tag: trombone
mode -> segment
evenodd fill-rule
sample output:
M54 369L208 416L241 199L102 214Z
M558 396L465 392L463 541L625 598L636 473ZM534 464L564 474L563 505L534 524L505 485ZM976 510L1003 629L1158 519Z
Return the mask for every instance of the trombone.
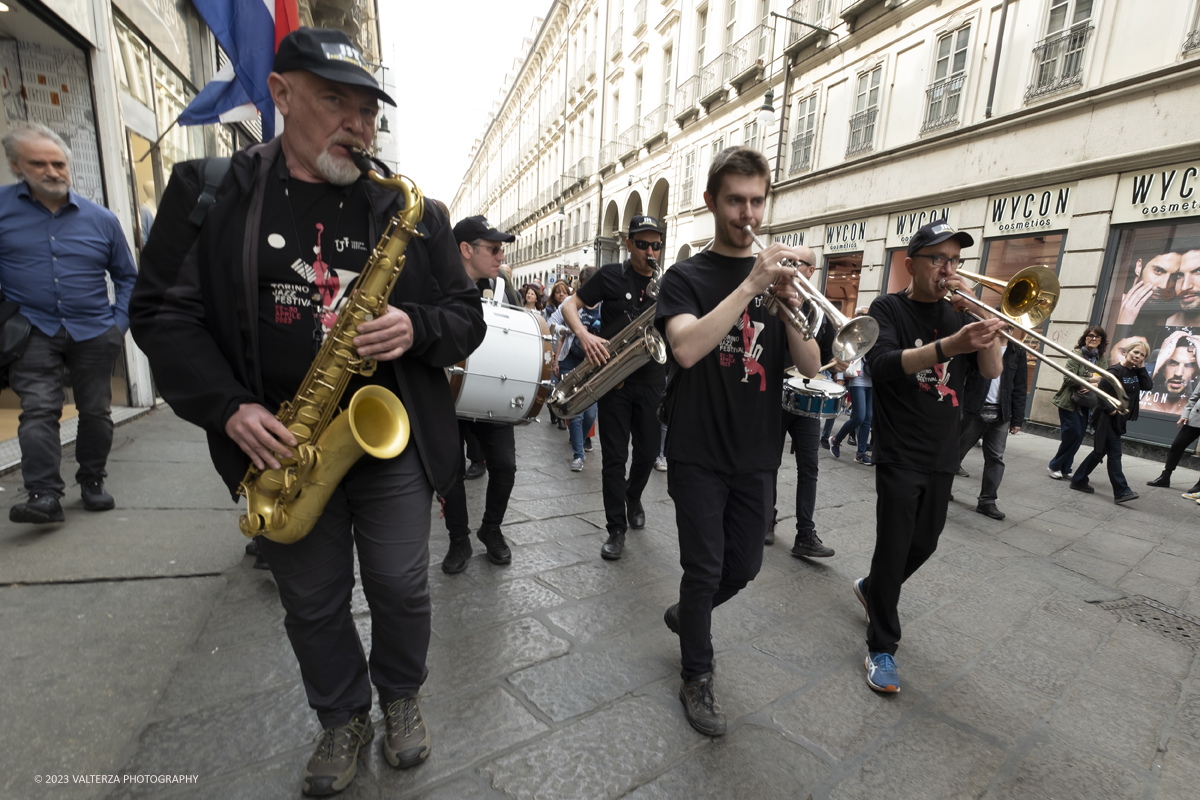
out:
M792 309L787 303L778 301L768 290L766 303L769 311L780 316L801 334L804 339L810 339L817 334L825 318L829 318L837 330L831 349L835 360L849 362L863 357L875 344L879 334L879 328L876 320L868 316L848 319L819 292L811 284L803 275L798 272L792 279L792 284L801 298L809 302L811 310L807 313ZM760 249L766 248L748 224L743 229ZM781 264L792 267L792 262L785 259Z
M976 273L958 270L957 275L987 287L1002 295L999 312L969 293L957 288L951 293L1004 321L1067 358L1077 362L1116 387L1116 398L1079 376L1074 374L1016 338L1004 332L999 334L1081 387L1094 392L1123 414L1129 409L1128 399L1121 382L1109 372L1065 349L1032 329L1046 320L1052 314L1060 293L1060 284L1054 272L1045 266L1032 266L1018 272L1006 284ZM986 318L972 311L965 312L981 321ZM938 282L939 288L945 289L945 278ZM951 302L951 295L942 298Z

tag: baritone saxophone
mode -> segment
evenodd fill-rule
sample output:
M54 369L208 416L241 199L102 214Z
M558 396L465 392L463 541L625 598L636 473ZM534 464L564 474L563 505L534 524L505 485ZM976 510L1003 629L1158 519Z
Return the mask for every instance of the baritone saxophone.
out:
M246 537L262 536L283 544L295 543L311 531L336 487L353 464L365 454L386 460L402 453L408 442L411 428L406 410L394 393L380 386L368 385L355 392L345 412L337 413L344 391L354 374L373 375L377 361L359 356L353 342L360 324L386 313L389 297L405 264L404 251L423 215L424 199L419 187L403 176L383 177L376 172L366 152L348 147L357 166L370 180L402 194L405 207L392 217L367 262L350 297L346 300L292 401L283 404L276 417L298 440L290 458L278 458L282 468L260 470L251 464L238 489L247 499L247 511L239 519L239 528Z

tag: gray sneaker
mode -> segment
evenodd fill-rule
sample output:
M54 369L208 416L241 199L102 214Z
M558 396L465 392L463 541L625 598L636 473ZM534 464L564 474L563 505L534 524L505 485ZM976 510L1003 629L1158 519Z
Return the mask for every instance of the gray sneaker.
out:
M315 751L307 763L303 773L302 792L309 796L325 796L335 794L345 789L353 780L356 774L358 752L374 737L374 726L368 714L355 715L347 724L324 730Z
M571 471L579 472L583 470L584 464L584 458L574 458L571 463L570 467Z
M430 751L430 734L422 718L416 698L403 698L392 703L387 707L385 714L386 735L384 743L384 754L389 764L393 767L404 769L416 766L428 759Z
M662 472L666 472L668 468L667 463L665 456L661 455L655 460L654 468L658 471Z
M812 532L798 533L790 555L798 558L807 557L825 558L833 556L835 552L832 548L826 547L813 530Z
M715 697L713 685L713 676L711 672L703 675L692 681L685 681L680 690L679 697L684 706L687 719L694 729L709 736L720 736L726 733L726 720L721 708Z

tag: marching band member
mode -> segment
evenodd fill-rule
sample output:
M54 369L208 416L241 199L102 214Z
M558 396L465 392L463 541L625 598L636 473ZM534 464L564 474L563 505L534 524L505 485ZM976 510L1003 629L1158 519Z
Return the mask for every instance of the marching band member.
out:
M234 495L249 465L276 470L298 442L274 415L280 404L293 399L337 314L338 302L352 293L378 237L402 207L403 195L364 179L346 147L369 149L381 100L395 105L370 74L361 53L341 31L301 28L281 40L268 81L273 101L287 123L281 136L236 154L200 229L189 221L207 180L204 161L176 164L142 260L130 310L134 338L150 359L159 390L178 415L206 429L213 463ZM302 673L307 698L325 731L303 771L302 788L307 795L330 795L345 789L355 777L358 752L373 738L372 683L377 687L385 721L384 754L391 767L412 768L429 757L430 739L416 697L426 678L431 612L428 578L430 514L433 491L448 491L461 465L457 424L444 369L462 360L482 342L486 329L478 292L463 271L445 214L430 201L419 224L424 236L411 238L386 313L358 326L355 349L379 362L374 375L352 378L342 403L365 383L385 386L404 401L412 436L404 452L390 460L363 456L344 475L309 534L289 545L258 537L286 611L285 626ZM368 663L351 612L355 549L371 614L371 651Z
M907 289L875 298L869 314L879 322L879 338L866 357L873 380L877 523L876 544L868 577L855 581L852 588L868 614L866 671L868 686L879 692L899 692L900 686L894 657L901 634L897 608L902 584L934 553L945 521L955 474L959 467L959 420L968 361L988 381L1001 376L1000 330L1006 323L998 319L975 322L942 297L962 284L956 273L962 248L974 245L972 237L941 220L920 228L910 241L904 265L912 279Z
M742 229L760 226L769 187L770 167L757 150L738 146L719 153L710 167L704 199L715 218L715 240L712 248L672 267L663 278L655 319L680 369L673 377L666 408L670 416L666 447L668 486L675 505L682 572L679 601L663 614L667 626L679 635L683 684L679 693L689 722L697 731L714 736L725 733L725 719L713 689L713 648L709 637L712 609L733 597L759 572L772 502L773 477L780 463L780 411L785 354L789 351L801 372L815 375L820 366L818 345L767 311L762 294L774 284L782 301L798 305L789 279L796 271L780 264L781 259L802 259L802 253L777 243L752 256L752 237Z
M602 454L602 482L608 539L601 547L601 556L606 560L618 560L622 556L627 528L642 529L646 523L641 497L657 456L661 428L657 416L665 382L664 366L651 360L626 378L622 384L606 393L598 402L599 437ZM634 216L626 241L629 257L625 262L607 264L562 305L563 319L582 346L588 360L601 367L609 358L607 342L640 316L654 300L646 291L655 273L648 258L661 259L663 229L654 217ZM601 328L598 336L588 331L579 317L579 309L601 303ZM631 439L633 454L627 478L625 468Z

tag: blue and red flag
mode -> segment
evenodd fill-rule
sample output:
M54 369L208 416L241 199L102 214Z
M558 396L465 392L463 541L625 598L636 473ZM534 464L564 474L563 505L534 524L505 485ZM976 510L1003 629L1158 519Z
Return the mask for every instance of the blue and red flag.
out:
M299 27L297 0L194 0L195 7L230 60L191 102L178 119L180 125L196 125L252 119L260 113L264 142L275 136L275 110L267 85L277 47L282 38Z

